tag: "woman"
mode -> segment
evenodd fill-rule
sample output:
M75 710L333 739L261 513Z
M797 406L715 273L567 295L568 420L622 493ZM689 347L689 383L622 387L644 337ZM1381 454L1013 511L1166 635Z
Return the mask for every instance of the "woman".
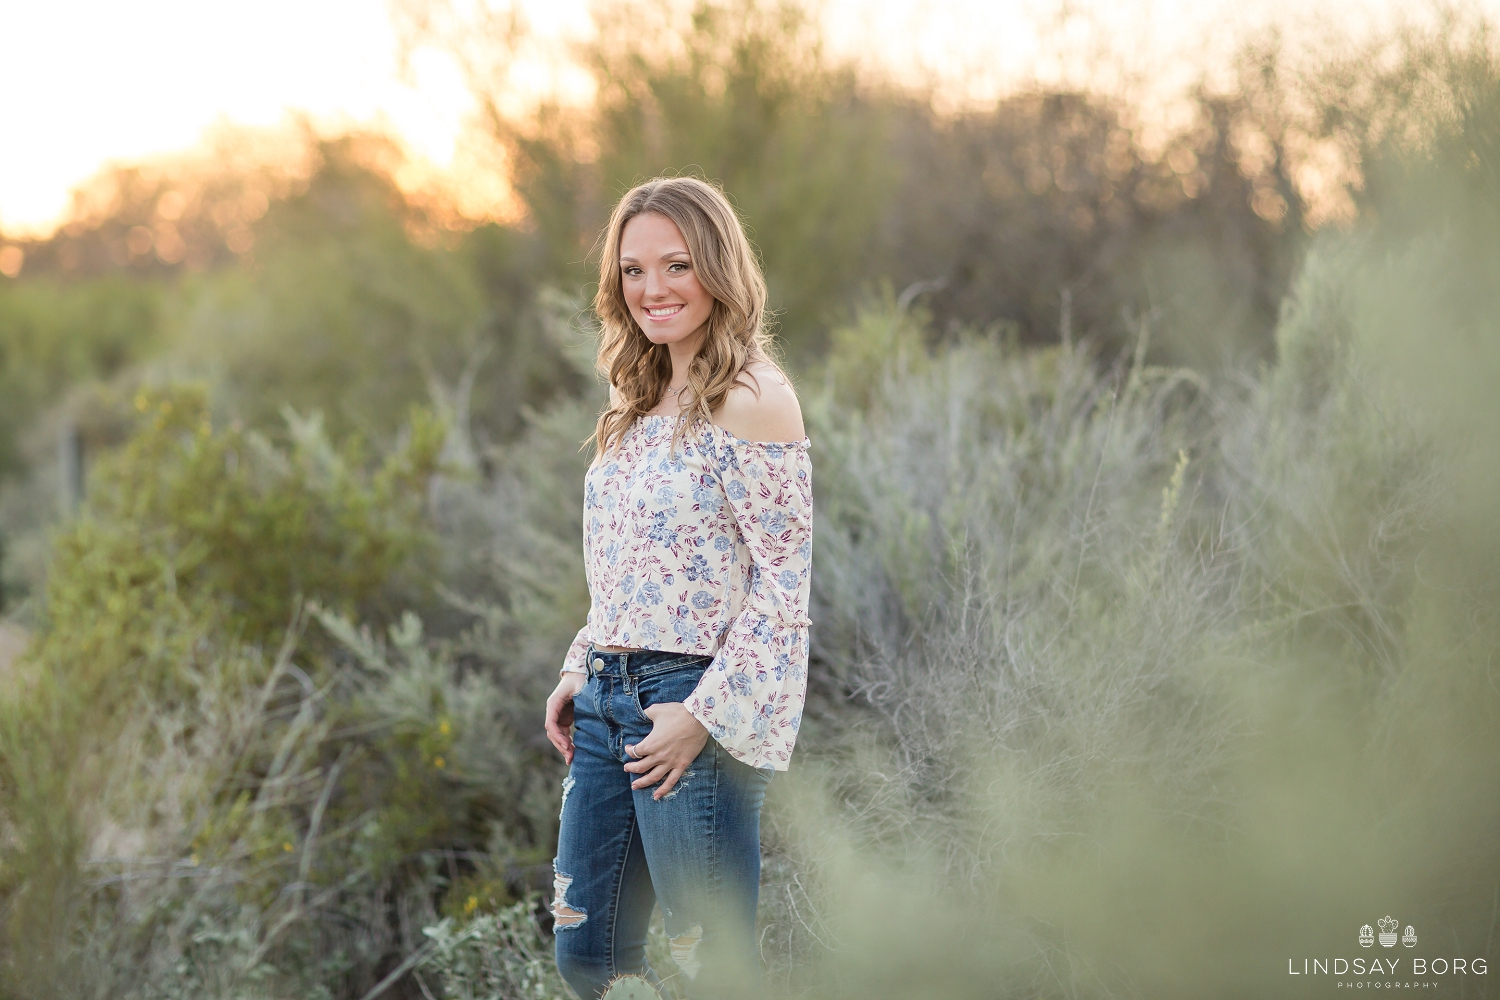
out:
M754 927L760 863L759 812L770 773L786 769L801 717L806 681L812 506L809 449L795 392L767 353L764 280L738 218L718 189L692 178L667 178L636 186L617 205L604 236L596 311L603 327L598 363L612 390L593 437L596 453L585 480L584 549L591 604L588 619L565 657L559 684L547 703L546 732L571 767L564 785L553 903L557 966L580 997L595 998L613 976L637 973L662 984L644 957L652 903L660 903L676 966L671 987L692 996L718 996L754 991L759 975Z

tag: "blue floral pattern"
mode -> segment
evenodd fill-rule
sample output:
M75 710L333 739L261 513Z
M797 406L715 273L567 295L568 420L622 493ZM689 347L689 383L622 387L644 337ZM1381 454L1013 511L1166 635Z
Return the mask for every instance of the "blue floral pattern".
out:
M807 677L812 515L810 442L748 442L713 424L701 424L680 439L675 456L670 452L675 417L640 417L607 460L593 463L585 480L584 555L591 602L589 618L565 656L563 671L582 671L589 644L643 647L714 657L685 706L733 756L753 766L786 770L801 720Z

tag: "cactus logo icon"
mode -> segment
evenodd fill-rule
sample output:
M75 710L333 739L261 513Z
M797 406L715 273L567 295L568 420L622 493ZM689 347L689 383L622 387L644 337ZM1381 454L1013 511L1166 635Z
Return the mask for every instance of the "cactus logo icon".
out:
M1399 926L1399 922L1388 915L1377 921L1381 931L1379 938L1380 944L1387 948L1394 947L1398 941L1396 932Z
M1408 925L1405 929L1400 942L1406 947L1414 947L1417 942L1417 937L1412 926Z
M1362 926L1359 932L1359 944L1363 947L1372 947L1374 943L1374 930L1367 924Z

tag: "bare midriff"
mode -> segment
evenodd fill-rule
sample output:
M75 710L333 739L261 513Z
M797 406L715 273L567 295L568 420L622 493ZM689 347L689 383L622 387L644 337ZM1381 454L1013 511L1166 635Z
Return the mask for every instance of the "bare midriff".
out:
M612 652L641 652L645 650L633 647L603 646L595 646L595 648L601 651Z

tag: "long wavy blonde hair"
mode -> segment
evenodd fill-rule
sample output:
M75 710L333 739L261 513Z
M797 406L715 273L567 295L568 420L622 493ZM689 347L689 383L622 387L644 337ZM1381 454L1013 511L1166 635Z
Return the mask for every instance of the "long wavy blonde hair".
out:
M662 177L638 185L625 194L616 207L601 238L600 279L593 306L602 327L596 367L614 389L612 400L600 416L591 439L596 454L616 448L633 422L660 403L673 375L668 345L651 343L632 315L625 300L619 258L623 230L632 217L655 212L673 221L685 240L698 281L714 299L703 343L688 369L685 387L681 390L682 412L673 436L673 448L687 425L710 420L750 361L773 364L766 322L766 287L758 261L734 209L719 188L692 177Z

